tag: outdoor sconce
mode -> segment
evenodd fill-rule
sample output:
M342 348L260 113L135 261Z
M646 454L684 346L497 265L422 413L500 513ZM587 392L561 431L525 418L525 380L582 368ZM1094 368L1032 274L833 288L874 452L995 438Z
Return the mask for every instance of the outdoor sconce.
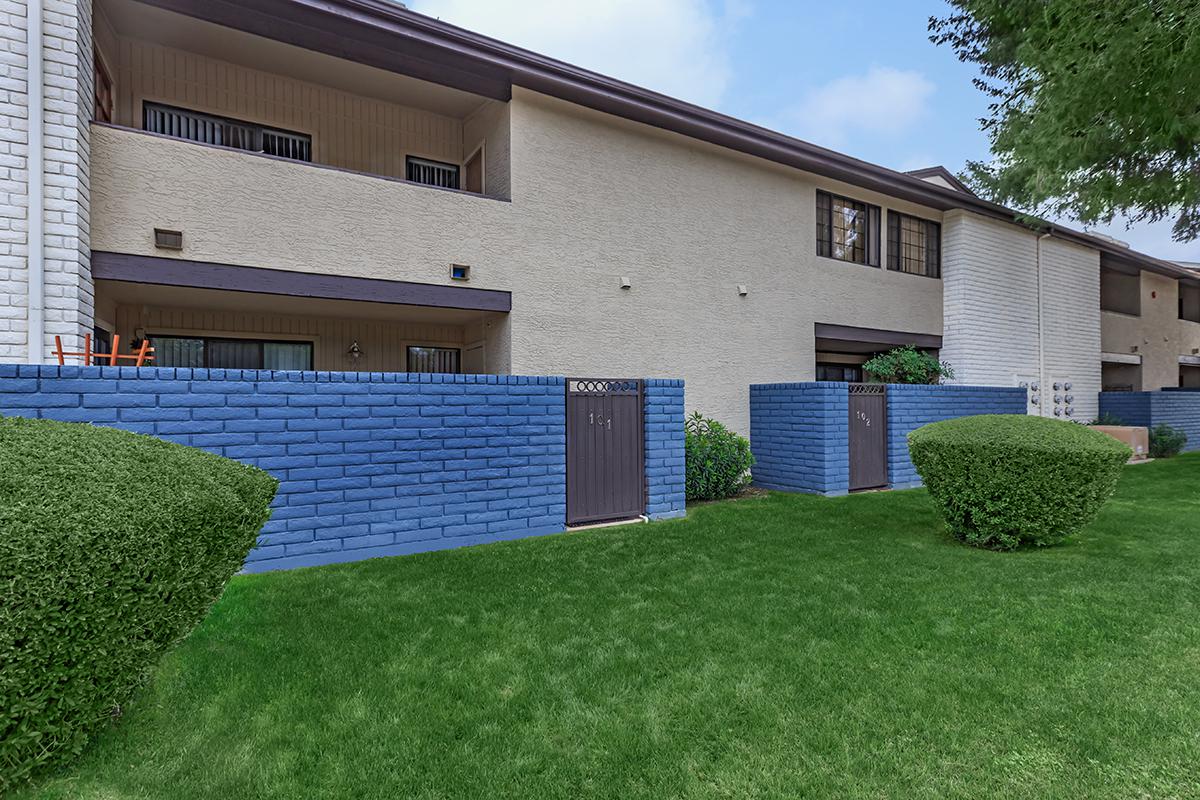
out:
M629 277L622 276L620 279L620 288L627 290L631 288L631 281Z
M737 291L738 295L744 297L748 295L748 289L746 285L737 285Z
M347 352L347 355L356 365L365 354L356 339L355 339Z

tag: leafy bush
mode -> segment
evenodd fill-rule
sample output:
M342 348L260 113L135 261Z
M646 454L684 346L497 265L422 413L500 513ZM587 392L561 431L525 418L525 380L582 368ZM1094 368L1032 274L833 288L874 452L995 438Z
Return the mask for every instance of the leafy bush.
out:
M1187 435L1182 431L1176 429L1166 424L1161 424L1149 430L1149 437L1150 457L1155 458L1169 458L1179 454L1187 442Z
M1124 420L1108 411L1098 416L1091 424L1098 426L1108 426L1121 427L1125 426Z
M749 469L755 464L747 439L729 430L719 422L705 418L697 411L685 422L686 494L687 500L707 500L727 498L739 493L749 482Z
M943 379L954 378L954 371L948 363L941 362L929 353L917 349L911 345L905 345L876 356L864 363L863 369L877 380L885 383L908 384L937 384Z
M198 450L114 429L39 420L0 418L0 665L0 795L41 768L77 755L97 729L117 714L165 651L199 624L245 558L266 518L278 483L266 472Z
M909 433L908 442L912 460L953 534L963 542L988 549L1009 550L1023 544L1047 545L1056 543L1089 523L1114 491L1121 469L1131 455L1129 447L1102 433L1073 423L1022 415L983 415L932 423Z

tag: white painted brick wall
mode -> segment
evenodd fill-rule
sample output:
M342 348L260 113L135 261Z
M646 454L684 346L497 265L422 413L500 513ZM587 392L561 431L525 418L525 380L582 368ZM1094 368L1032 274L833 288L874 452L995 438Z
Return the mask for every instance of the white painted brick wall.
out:
M92 326L93 290L89 266L88 134L94 96L91 45L91 4L85 0L45 0L43 12L43 72L45 117L43 121L44 187L45 340L41 344L42 360L49 361L54 334L61 335L67 349L78 349ZM26 46L27 4L24 0L0 0L0 297L4 302L0 315L0 361L25 361L27 356L28 322L27 216L28 208L28 70Z
M962 211L947 212L943 226L944 338L942 357L956 369L956 383L1008 385L1037 380L1041 387L1041 414L1054 417L1053 382L1072 382L1074 419L1087 420L1098 414L1096 394L1100 386L1099 252L1050 237L1041 241L1043 354L1039 354L1038 284L1038 235L1018 226ZM1030 406L1031 413L1039 413L1038 407Z

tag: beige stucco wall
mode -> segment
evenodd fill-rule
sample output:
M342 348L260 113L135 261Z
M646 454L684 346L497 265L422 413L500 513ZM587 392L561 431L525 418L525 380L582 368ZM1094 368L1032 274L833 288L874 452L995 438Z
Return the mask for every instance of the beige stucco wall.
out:
M152 228L167 227L184 231L184 258L275 268L446 284L449 263L472 264L472 286L513 291L513 314L492 323L489 348L507 339L512 373L683 377L688 383L687 407L717 416L747 431L749 383L813 378L815 321L941 334L942 281L816 257L814 191L821 186L888 207L889 199L517 89L511 104L511 203L272 160L102 128L95 129L93 168L94 248L155 256ZM938 211L896 203L899 209L940 220ZM287 214L261 197L289 198ZM620 277L630 277L632 289L620 289ZM747 285L749 296L738 297L736 285Z
M1193 355L1193 350L1200 350L1200 323L1178 319L1178 280L1143 270L1140 279L1141 311L1140 317L1106 311L1102 312L1102 348L1106 353L1128 354L1137 353L1142 356L1141 379L1143 390L1151 390L1179 385L1179 357Z

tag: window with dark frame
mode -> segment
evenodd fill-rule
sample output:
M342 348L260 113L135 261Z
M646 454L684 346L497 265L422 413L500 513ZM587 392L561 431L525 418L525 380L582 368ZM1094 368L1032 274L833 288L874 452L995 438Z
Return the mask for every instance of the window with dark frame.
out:
M863 381L863 370L861 365L828 363L817 363L817 381L853 382L857 383Z
M408 346L407 351L407 371L415 373L448 373L455 374L460 373L461 350L452 348L421 346Z
M201 143L222 146L300 161L312 162L312 136L157 103L143 102L143 129L150 132Z
M408 181L436 187L456 190L460 188L460 169L458 165L411 156L406 156L406 177Z
M225 369L313 370L313 343L305 341L282 341L213 337L196 337L152 334L148 336L155 351L154 366Z
M816 223L817 255L877 267L880 263L880 222L881 212L880 207L819 190L816 196Z
M888 270L939 278L941 265L940 223L889 210L888 215Z

